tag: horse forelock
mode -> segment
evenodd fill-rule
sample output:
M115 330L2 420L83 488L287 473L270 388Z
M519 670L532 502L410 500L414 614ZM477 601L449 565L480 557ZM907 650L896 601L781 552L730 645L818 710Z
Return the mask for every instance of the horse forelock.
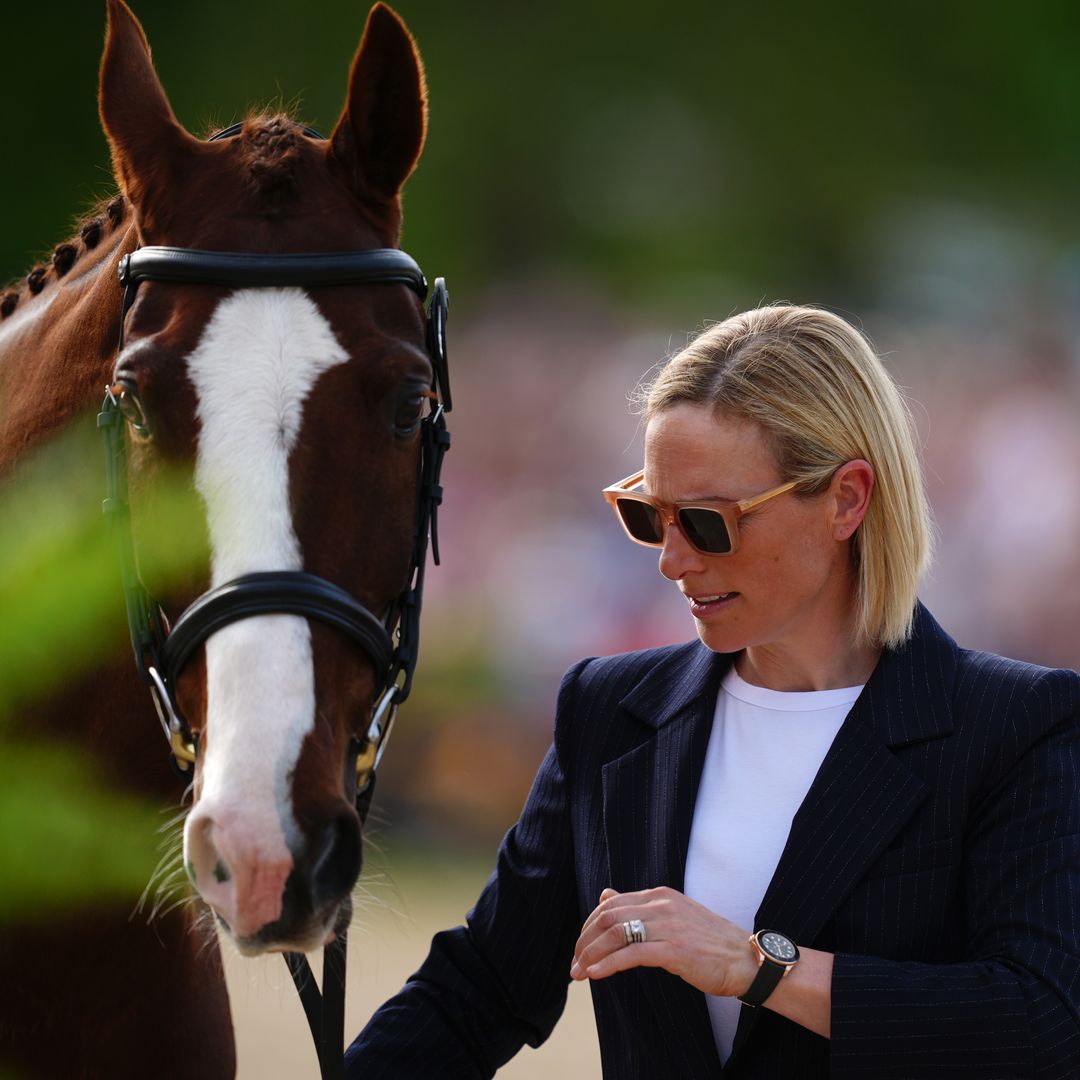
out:
M399 196L387 197L367 189L361 197L342 200L343 185L332 161L329 168L325 146L309 137L304 126L285 111L250 113L237 136L224 141L237 151L232 165L239 173L249 204L243 209L271 222L301 210L322 219L321 225L336 241L341 239L341 231L346 222L360 223L370 229L370 235L356 237L353 246L398 246L401 228L401 205Z
M303 134L299 126L285 114L249 116L238 138L242 156L242 167L250 183L259 197L271 203L276 203L296 194L299 182L299 167L302 157Z

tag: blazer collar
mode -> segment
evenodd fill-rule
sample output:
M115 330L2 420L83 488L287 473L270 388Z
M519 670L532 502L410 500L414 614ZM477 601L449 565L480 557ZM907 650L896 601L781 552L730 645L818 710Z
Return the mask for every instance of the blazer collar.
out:
M883 653L853 711L858 710L880 735L887 746L895 747L948 734L953 730L951 703L956 671L958 646L922 604L917 603L912 636L902 647Z
M955 675L957 646L921 602L916 605L913 635L900 649L884 651L855 707L880 735L886 746L894 747L947 734L952 730L951 690ZM699 642L692 642L668 654L631 689L619 704L646 725L660 729L705 695L714 696L737 654L716 654Z
M708 694L714 701L721 680L733 662L735 654L715 654L698 640L668 652L626 695L620 702L621 707L648 726L660 729Z

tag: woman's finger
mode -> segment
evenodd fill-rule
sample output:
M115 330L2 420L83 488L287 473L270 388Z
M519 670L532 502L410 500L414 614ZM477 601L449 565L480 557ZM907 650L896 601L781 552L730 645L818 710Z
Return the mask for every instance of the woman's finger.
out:
M612 909L622 909L628 906L642 906L657 898L664 890L652 889L634 892L620 893L613 889L607 888L601 892L598 904L586 919L579 937L585 937L587 932ZM627 915L623 918L639 917Z
M641 966L664 968L670 964L670 948L667 942L648 942L636 943L610 952L580 969L579 979L599 980L622 971Z
M573 978L575 968L580 972L610 953L629 947L629 943L625 922L619 922L595 934L589 941L581 943L582 947L576 952L571 971Z
M597 931L598 923L600 932L605 930L618 921L629 916L616 916L611 913L640 902L641 893L629 893L621 894L611 889L605 889L598 904L588 916L579 935L579 941L590 939Z
M645 905L631 906L608 907L584 928L576 944L572 967L572 978L574 968L583 969L610 952L628 947L632 942L628 928L633 922L641 922L647 940L650 933L663 936L662 921L655 909Z

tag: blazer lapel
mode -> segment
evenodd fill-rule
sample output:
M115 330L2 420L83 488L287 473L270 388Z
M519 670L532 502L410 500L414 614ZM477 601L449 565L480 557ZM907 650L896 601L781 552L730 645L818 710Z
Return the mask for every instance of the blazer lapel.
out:
M681 890L694 807L703 768L720 680L733 658L711 652L698 643L688 655L677 656L642 680L619 704L645 726L638 746L603 766L604 822L613 887L622 892L665 885Z
M784 851L758 911L754 929L773 928L809 946L852 889L929 794L926 784L892 753L895 747L947 734L953 729L949 704L955 668L955 644L920 603L913 638L899 650L884 653L866 686L845 720L793 822ZM732 1052L733 1058L745 1041L761 1010L743 1009Z
M653 671L624 698L620 705L654 733L642 730L643 740L636 747L603 767L604 819L612 887L622 892L666 885L681 891L694 806L704 765L719 684L732 659L697 644L688 657L682 654L667 667ZM704 994L680 979L654 972L654 993L664 999L651 1001L651 1008L686 1025L681 1031L671 1031L670 1037L688 1040L687 1059L713 1063L718 1073L720 1068Z

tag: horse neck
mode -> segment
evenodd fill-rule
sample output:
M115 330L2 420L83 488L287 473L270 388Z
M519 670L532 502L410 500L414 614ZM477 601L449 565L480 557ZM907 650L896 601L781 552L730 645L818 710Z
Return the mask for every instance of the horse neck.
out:
M115 358L123 295L115 272L120 255L136 247L135 227L128 218L79 259L62 279L49 279L40 294L23 296L17 308L0 326L0 477L11 470L26 454L100 403Z

